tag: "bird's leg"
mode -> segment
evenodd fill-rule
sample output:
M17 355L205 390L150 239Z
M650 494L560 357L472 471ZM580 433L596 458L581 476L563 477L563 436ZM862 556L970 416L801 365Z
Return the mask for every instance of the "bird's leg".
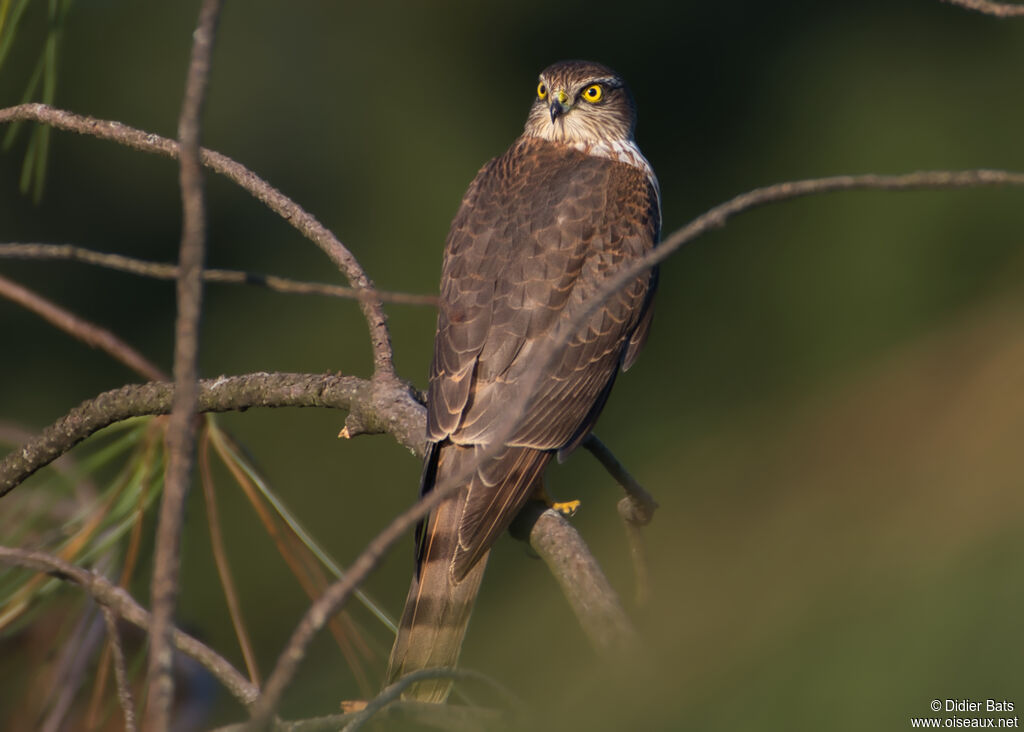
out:
M547 492L544 486L543 480L539 480L532 499L542 501L550 508L560 513L564 516L569 517L573 516L581 504L580 500L575 500L559 502L554 501Z

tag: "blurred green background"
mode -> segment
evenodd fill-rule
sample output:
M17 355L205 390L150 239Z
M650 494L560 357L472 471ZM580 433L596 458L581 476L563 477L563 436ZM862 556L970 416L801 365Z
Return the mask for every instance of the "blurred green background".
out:
M621 379L596 431L662 504L648 532L654 586L649 607L631 608L650 647L650 659L627 673L599 665L544 566L512 539L498 542L467 641L462 663L503 680L535 710L540 729L906 729L934 698L1007 699L1024 706L1024 532L1024 190L983 191L837 194L755 210L677 253L663 267L653 335L637 367ZM447 225L476 169L519 135L540 69L561 58L600 59L630 80L639 106L638 141L660 176L666 234L731 195L771 182L832 174L988 167L1024 170L1024 20L999 21L936 2L470 2L228 2L219 28L203 142L247 165L315 214L347 244L381 288L435 293ZM26 137L0 157L0 241L67 243L168 262L176 258L180 215L175 164L94 140L55 132L44 197L38 206L17 190ZM242 441L298 517L343 565L415 496L419 463L387 436L337 441L344 413L278 409L225 416L219 421ZM67 19L59 65L57 106L174 137L197 3L78 0ZM366 329L353 303L215 285L207 289L201 360L204 376L271 370L370 374ZM86 398L137 378L4 300L0 304L0 418L38 430ZM174 316L174 286L74 264L0 261L0 271L113 330L169 370ZM322 281L342 281L322 253L239 189L210 176L208 264ZM225 481L219 498L229 550L265 674L308 603L238 490ZM547 473L552 494L584 501L574 521L628 602L633 584L612 481L582 452ZM202 503L196 490L187 517L180 619L235 662L241 663L211 560ZM326 714L360 693L328 634L323 634L284 703L285 717ZM424 387L435 318L430 308L388 307L399 374ZM46 35L45 2L30 7L0 78L0 106L18 103ZM411 539L395 549L366 587L391 614L399 614L411 569ZM363 610L353 610L378 652L371 673L381 674L391 636ZM236 720L240 710L224 694L208 723ZM6 655L0 675L18 676L16 655Z

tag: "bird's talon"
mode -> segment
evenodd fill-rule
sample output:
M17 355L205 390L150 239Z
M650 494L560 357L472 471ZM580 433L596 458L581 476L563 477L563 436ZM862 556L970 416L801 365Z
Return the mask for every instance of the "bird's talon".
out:
M550 508L560 513L566 517L570 517L574 515L582 503L578 500L570 500L572 501L556 502L550 502Z

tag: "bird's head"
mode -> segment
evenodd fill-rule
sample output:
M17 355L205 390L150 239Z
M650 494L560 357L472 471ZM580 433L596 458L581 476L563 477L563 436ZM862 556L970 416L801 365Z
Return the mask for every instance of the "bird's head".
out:
M612 70L598 63L583 61L563 61L554 64L540 73L534 101L525 126L525 134L554 141L589 144L608 143L632 139L636 116L633 99L624 81Z

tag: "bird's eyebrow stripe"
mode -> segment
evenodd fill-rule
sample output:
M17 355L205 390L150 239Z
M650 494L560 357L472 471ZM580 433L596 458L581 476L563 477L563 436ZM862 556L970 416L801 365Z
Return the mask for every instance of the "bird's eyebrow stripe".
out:
M586 86L598 84L611 88L620 88L623 86L623 82L617 77L601 77L588 80L585 85ZM537 83L542 83L548 86L553 86L550 82L541 76Z

